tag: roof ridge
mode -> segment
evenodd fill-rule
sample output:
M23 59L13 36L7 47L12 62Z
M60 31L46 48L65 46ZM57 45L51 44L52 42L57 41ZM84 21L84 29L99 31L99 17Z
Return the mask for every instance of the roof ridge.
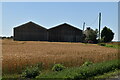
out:
M48 29L32 21L28 21L30 22L27 22L16 27L13 28L16 28L21 27L30 23L34 24L45 29Z
M63 23L56 26L48 29L52 29L58 27L62 25L68 25L74 28L81 30L81 29L78 28L71 25L71 24L65 23Z

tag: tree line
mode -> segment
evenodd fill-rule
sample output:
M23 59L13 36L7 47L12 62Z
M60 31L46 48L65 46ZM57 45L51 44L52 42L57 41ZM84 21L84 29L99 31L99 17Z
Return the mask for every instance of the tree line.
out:
M13 36L8 37L4 36L2 36L4 37L0 36L0 39L13 39Z
M112 41L114 37L114 35L113 31L109 28L105 26L102 30L101 32L101 36L100 37L102 38L98 39L98 29L96 29L94 30L89 27L83 32L84 36L83 37L83 42L88 43L97 43L102 42L107 43Z

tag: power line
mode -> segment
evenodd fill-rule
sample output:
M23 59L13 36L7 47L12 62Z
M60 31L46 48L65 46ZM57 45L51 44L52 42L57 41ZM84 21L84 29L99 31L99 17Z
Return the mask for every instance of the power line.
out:
M97 16L91 24L84 23L88 26L93 26L93 24L95 24L98 19L99 16L97 14Z
M99 15L97 15L93 22L90 24L89 24L85 22L85 26L90 26L88 27L92 26L91 27L98 21Z
M97 22L95 21L97 21L99 16L97 14L97 17L95 19L90 25L91 26Z

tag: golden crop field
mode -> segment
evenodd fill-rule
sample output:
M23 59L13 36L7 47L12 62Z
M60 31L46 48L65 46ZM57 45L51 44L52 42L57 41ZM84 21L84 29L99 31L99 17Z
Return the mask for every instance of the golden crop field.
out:
M21 72L22 69L27 65L35 64L38 63L42 62L44 68L50 68L53 64L57 63L61 63L68 67L73 66L79 66L83 64L86 61L98 62L115 59L118 58L118 49L111 48L100 46L96 44L91 44L77 43L59 42L51 42L33 41L16 41L10 40L4 39L6 40L2 40L2 50L3 60L2 65L3 69L3 73L6 72Z

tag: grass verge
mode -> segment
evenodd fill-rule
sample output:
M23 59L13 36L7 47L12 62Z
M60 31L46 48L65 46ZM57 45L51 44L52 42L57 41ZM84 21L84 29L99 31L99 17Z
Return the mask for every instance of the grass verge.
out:
M120 45L118 44L110 44L104 43L100 43L97 45L108 47L112 48L116 48L119 49L120 47Z
M111 61L104 62L100 63L97 63L89 66L85 66L70 68L66 69L60 72L52 72L52 71L48 73L44 74L42 74L36 77L37 78L47 79L45 78L50 79L52 79L50 78L55 79L61 79L65 80L68 79L66 80L71 79L73 80L86 79L94 76L101 75L110 71L117 70L115 69L120 69L120 60L113 60Z
M37 80L48 80L52 79L51 80L55 79L56 80L56 79L59 80L57 79L64 80L81 80L81 79L85 80L90 78L91 79L89 80L93 80L91 78L95 79L102 78L106 78L113 75L117 74L118 70L120 71L120 60L110 60L112 61L107 61L99 63L93 64L88 66L84 65L80 67L77 67L67 68L63 70L58 72L56 71L52 71L52 70L44 72L43 70L40 75L36 77ZM12 78L13 79L19 79L21 75L22 74L10 74L6 75L3 75L3 79L1 80L7 80ZM32 79L29 80L35 80L35 78ZM22 77L21 79L23 79Z
M104 75L99 75L94 77L95 79L102 78L117 78L118 74L120 74L120 69L118 70L114 70L107 73L102 74Z

